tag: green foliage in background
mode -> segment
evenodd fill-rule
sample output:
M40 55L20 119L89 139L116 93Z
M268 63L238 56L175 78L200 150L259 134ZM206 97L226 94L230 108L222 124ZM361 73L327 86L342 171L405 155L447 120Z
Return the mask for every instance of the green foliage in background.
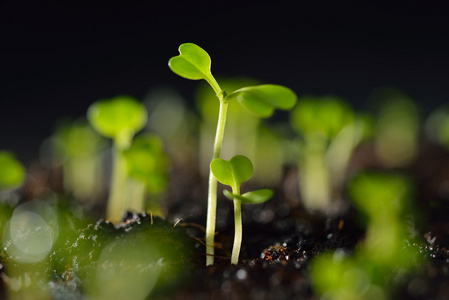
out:
M8 151L0 151L0 190L5 189L12 189L16 188L20 186L24 183L26 175L26 171L24 166L18 161L13 153Z

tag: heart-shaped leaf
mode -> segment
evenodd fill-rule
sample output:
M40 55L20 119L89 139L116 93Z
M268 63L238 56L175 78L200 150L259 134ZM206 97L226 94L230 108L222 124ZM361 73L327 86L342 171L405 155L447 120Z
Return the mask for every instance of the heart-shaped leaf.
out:
M229 95L227 99L232 100L230 99L236 98L239 103L248 110L260 117L269 117L273 114L275 109L288 110L292 109L295 105L297 100L296 94L290 89L284 86L269 84L247 87L235 91Z
M114 98L100 100L92 104L88 109L87 116L90 123L95 130L104 136L114 139L120 147L126 148L129 144L134 134L142 129L145 125L147 121L147 112L143 104L129 96L119 96Z
M242 155L237 155L232 158L228 161L220 158L216 159L211 162L211 171L218 181L226 185L233 187L240 186L244 182L248 181L252 175L253 171L253 166L250 160L246 157Z
M211 61L210 57L206 51L197 45L192 43L185 43L180 45L179 49L180 55L173 57L169 60L169 66L172 71L178 75L185 78L193 80L198 80L203 79L208 80L208 78L212 76L210 71L211 65Z
M273 195L273 191L270 189L261 189L259 190L253 191L245 193L246 194L240 195L234 194L227 190L222 191L224 194L228 199L233 200L234 198L239 199L242 203L249 204L258 204L263 203L269 200Z

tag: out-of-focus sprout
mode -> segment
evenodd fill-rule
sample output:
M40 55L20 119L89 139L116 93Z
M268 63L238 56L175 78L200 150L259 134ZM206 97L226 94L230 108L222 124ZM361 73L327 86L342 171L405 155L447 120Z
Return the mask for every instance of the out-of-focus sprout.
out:
M240 191L240 185L250 179L253 173L253 166L250 160L246 157L242 155L236 155L228 161L220 158L214 159L211 163L211 170L217 180L223 184L228 185L232 188L232 193L224 189L224 195L234 202L235 234L231 260L231 264L238 264L238 260L241 246L242 236L242 227L241 204L257 204L267 202L273 195L273 191L270 189L262 189L241 194Z
M8 151L0 151L0 190L14 189L21 186L25 182L26 172L25 167L15 158L14 154Z
M228 108L228 104L234 100L239 102L244 108L258 116L266 118L271 116L276 109L289 110L295 105L297 99L295 93L288 88L280 85L267 84L254 86L244 87L232 92L228 95L218 84L211 72L211 58L205 50L193 43L186 43L179 46L179 55L171 58L169 61L169 66L173 72L182 77L193 80L198 80L205 79L214 91L220 103L213 150L212 160L220 157ZM217 180L210 171L209 180L208 203L208 208L206 230L206 265L212 265L214 260L214 241L217 200Z
M198 116L186 106L185 99L173 89L168 87L156 88L150 91L145 98L144 102L148 110L149 117L147 125L148 131L153 132L161 138L164 144L164 147L169 154L174 165L186 168L190 174L191 170L197 167L196 165L198 150L197 142L198 136L197 130L198 124Z
M299 175L299 184L302 201L308 210L326 210L329 206L334 193L340 191L349 160L355 147L369 135L370 122L368 117L356 116L348 104L339 98L328 96L324 97L306 96L301 98L296 107L291 113L291 125L300 135L301 139L299 153L298 171Z
M145 198L147 194L150 198L148 208L154 215L159 216L163 215L159 202L153 198L161 194L166 188L168 184L169 158L164 151L161 139L155 135L151 134L143 134L136 137L133 141L130 148L123 152L127 162L127 172L129 176L127 183L126 197L130 199L125 204L124 209L139 213L145 211Z
M118 96L111 99L106 99L100 100L92 104L89 108L87 114L88 119L93 128L102 135L113 139L113 167L108 204L106 215L110 221L116 223L121 220L125 207L124 200L124 196L127 173L126 168L126 160L122 152L130 147L134 135L144 127L147 121L147 112L143 104L131 97L127 96Z
M359 144L372 138L374 134L374 120L371 115L360 113L354 115L353 122L345 126L331 141L328 148L326 156L326 161L328 162L329 168L333 191L337 196L340 194L343 187L344 181L347 175L346 173L348 165L354 150Z
M403 221L411 202L411 182L404 176L397 174L365 172L355 176L349 185L349 193L356 206L365 216L367 229L366 238L355 248L355 253L351 256L339 250L332 254L327 254L317 258L313 262L311 268L311 276L314 288L323 298L332 300L355 299L365 300L370 299L389 299L394 289L394 282L406 274L414 266L418 266L421 261L412 250L405 247L405 240L409 238L408 225Z
M105 145L104 139L95 131L89 125L85 119L80 119L73 122L65 122L58 126L54 135L52 136L51 141L58 164L62 164L64 185L64 190L73 194L75 198L84 202L91 202L102 193L103 174L102 151Z
M433 110L427 118L424 125L425 134L428 139L434 143L441 145L447 149L449 149L449 105L444 105Z
M384 88L375 92L372 97L373 106L377 106L377 121L375 135L375 149L377 155L385 166L393 168L398 167L404 167L410 164L416 156L418 149L419 127L419 120L418 109L413 101L404 93L398 90L391 88Z

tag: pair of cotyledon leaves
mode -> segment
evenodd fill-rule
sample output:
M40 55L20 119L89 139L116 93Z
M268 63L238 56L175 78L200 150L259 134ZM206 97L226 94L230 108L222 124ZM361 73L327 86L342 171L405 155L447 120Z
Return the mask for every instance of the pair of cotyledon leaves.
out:
M296 103L296 94L288 88L283 86L271 84L265 84L263 85L245 87L237 90L226 96L226 99L229 101L235 98L246 109L260 117L270 117L273 113L275 109L290 110ZM182 77L193 80L198 80L203 79L212 85L215 81L211 71L211 59L207 52L195 44L191 43L184 43L179 48L180 55L174 57L169 60L169 66L173 72Z
M141 130L145 125L147 121L147 112L143 104L129 96L123 95L108 99L100 100L92 104L89 108L87 114L88 119L93 128L106 137L113 138L120 148L128 148L131 141L135 133Z
M228 161L220 158L216 159L211 162L211 171L218 181L226 185L233 187L239 186L243 183L249 180L253 173L253 166L250 160L246 157L242 155L236 155ZM225 196L231 200L235 198L247 204L256 204L265 202L273 196L273 191L270 189L259 189L261 190L252 191L241 195L232 193L226 189L224 192Z

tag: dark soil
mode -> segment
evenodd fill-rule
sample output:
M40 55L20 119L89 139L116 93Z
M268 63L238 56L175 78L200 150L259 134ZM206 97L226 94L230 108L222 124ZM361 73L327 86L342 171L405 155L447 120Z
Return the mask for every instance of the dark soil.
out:
M162 249L171 249L174 273L168 273L159 279L160 283L151 295L152 299L319 299L312 289L309 274L310 263L317 255L337 250L351 254L358 243L364 240L365 229L359 214L346 198L344 192L334 215L310 214L305 211L298 200L290 197L298 192L289 182L295 182L295 168L286 168L283 184L275 190L275 198L264 205L243 206L243 241L239 265L230 265L233 236L232 206L230 201L220 198L217 219L216 253L215 266L205 267L205 250L203 244L205 217L204 194L207 188L203 182L194 177L187 179L174 178L178 188L171 190L166 221L147 214L140 215L129 214L118 227L102 220L88 225L73 217L77 222L64 236L65 240L58 244L59 248L50 256L52 280L52 296L56 299L83 299L84 283L79 280L91 271L102 249L112 241L126 238L128 242L137 239L148 240ZM434 145L425 145L415 163L407 169L395 170L409 175L416 184L414 218L409 237L404 243L404 251L414 251L424 258L426 262L411 273L396 279L392 299L449 299L449 156L446 150ZM374 158L369 147L361 147L353 158L348 177L361 170L371 169L385 170ZM8 274L8 268L14 267L15 261L2 253L2 273ZM0 299L6 298L5 283L3 279L0 283Z

